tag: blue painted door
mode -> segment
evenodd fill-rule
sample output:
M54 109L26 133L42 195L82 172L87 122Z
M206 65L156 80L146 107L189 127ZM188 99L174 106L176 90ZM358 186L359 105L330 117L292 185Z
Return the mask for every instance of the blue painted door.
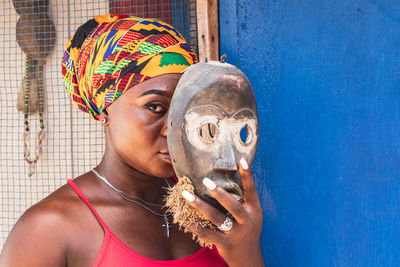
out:
M254 87L259 111L260 123L260 144L253 167L264 211L264 221L262 237L262 249L268 266L400 266L400 0L322 0L318 1L302 0L220 0L220 26L221 54L228 53L227 62L237 65L246 73Z

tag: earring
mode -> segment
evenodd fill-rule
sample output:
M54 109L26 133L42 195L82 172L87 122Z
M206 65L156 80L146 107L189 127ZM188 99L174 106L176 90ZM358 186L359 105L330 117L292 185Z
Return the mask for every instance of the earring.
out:
M107 119L106 118L102 118L101 122L102 124L106 124L107 123Z

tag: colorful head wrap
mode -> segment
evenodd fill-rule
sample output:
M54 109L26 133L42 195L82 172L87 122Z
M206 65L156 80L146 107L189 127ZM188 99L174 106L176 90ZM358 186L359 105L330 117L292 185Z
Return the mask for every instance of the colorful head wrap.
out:
M189 45L178 31L168 24L156 19L145 19L128 16L104 15L90 20L79 28L72 39L68 41L62 61L62 73L67 91L73 104L81 110L89 113L94 118L98 120L99 114L129 88L147 79L167 73L181 73L189 66L197 62L196 54L192 52Z

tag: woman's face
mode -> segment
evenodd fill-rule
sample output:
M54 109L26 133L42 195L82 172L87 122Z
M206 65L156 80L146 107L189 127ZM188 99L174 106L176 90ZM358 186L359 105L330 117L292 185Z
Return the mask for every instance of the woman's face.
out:
M155 77L141 83L129 89L123 94L111 105L107 108L108 116L108 126L106 129L107 144L124 163L145 174L158 177L169 177L174 175L174 172L168 150L167 141L167 122L168 112L172 96L182 74L167 74Z

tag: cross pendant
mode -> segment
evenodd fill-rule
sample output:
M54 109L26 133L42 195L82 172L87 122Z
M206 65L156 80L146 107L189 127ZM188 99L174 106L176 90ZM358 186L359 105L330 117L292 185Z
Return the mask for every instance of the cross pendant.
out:
M166 228L166 233L168 238L170 235L170 227L169 222L166 216L164 215L165 224L164 224L161 226Z

